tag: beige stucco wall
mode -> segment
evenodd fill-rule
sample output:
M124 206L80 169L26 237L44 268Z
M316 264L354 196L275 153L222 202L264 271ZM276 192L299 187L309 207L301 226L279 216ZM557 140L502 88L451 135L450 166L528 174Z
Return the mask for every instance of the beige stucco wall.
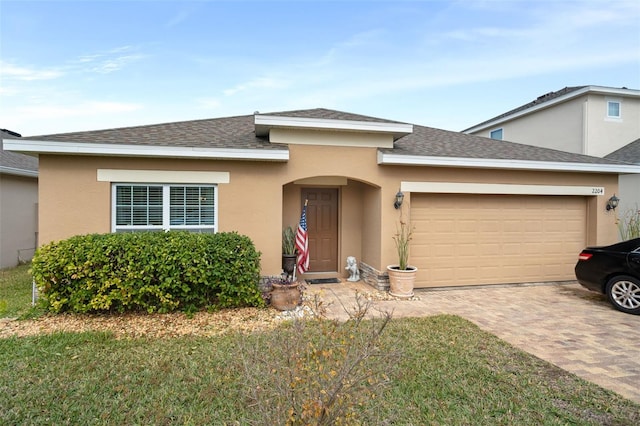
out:
M38 182L36 178L23 177L5 174L0 174L0 268L12 267L17 265L19 261L27 261L31 259L37 243L38 224L37 220Z
M552 108L543 109L533 113L519 117L491 128L474 133L480 136L489 137L492 130L503 128L503 139L508 141L578 153L582 152L583 144L583 108L586 95L557 105Z
M640 99L591 94L588 101L587 120L586 141L584 153L588 155L603 157L640 138ZM607 118L607 103L609 100L621 102L621 118L617 119Z
M626 145L640 137L640 99L635 98L610 96L598 94L587 94L559 104L524 115L491 128L472 133L480 136L489 137L492 130L502 128L504 140L570 152L602 157ZM621 119L607 118L607 100L616 100L621 102Z
M640 175L620 175L620 191L618 195L620 199L619 212L622 214L630 210L636 211L640 210Z
M408 219L412 194L406 194L403 210L393 208L393 201L402 181L475 182L518 184L597 186L605 187L605 196L588 197L588 244L605 244L616 240L615 216L604 213L606 200L617 188L617 175L440 168L378 165L376 148L305 145L290 145L290 160L286 162L261 162L161 159L141 159L40 155L40 242L45 243L78 234L111 232L111 183L97 181L97 169L208 171L229 172L229 183L219 184L219 231L237 231L251 237L262 254L263 275L278 274L281 270L281 231L285 225L296 226L300 215L300 189L305 185L294 183L309 178L318 178L313 182L323 182L323 177L343 177L339 190L339 271L342 276L346 256L351 255L380 270L397 260L392 238L401 214Z

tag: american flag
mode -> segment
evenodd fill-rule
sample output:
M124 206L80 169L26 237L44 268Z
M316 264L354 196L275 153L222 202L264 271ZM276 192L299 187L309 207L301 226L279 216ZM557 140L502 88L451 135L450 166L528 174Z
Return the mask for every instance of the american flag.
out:
M298 250L297 267L299 273L304 273L308 270L309 266L309 258L308 239L307 228L306 211L307 205L306 201L302 211L299 225L297 229L295 242L297 250Z

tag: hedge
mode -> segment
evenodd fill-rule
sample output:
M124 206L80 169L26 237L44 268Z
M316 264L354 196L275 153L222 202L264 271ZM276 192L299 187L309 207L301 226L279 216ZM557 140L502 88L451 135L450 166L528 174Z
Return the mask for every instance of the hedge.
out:
M32 262L32 274L45 307L52 312L120 312L145 310L149 312L192 311L204 308L218 308L265 305L258 288L260 255L249 238L235 233L199 234L179 231L159 232L96 234L79 236L42 246L37 250Z

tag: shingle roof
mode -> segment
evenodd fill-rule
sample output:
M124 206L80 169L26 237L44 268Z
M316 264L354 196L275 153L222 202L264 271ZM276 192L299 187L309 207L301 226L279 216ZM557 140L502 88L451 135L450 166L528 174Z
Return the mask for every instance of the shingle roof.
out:
M36 136L23 139L80 143L115 144L182 147L278 150L287 149L286 145L272 144L265 138L255 137L254 115L239 116L103 130ZM603 164L621 164L611 160L497 140L450 131L414 125L414 132L395 141L394 148L381 150L398 155L409 155L468 158L565 162ZM399 122L333 110L319 108L315 109L265 113L259 115L268 115L294 117L395 123Z
M274 145L264 138L256 137L254 123L254 115L240 116L187 121L92 131L65 133L49 135L33 136L24 139L69 142L161 146L183 147L214 148L258 149L274 149L281 150L287 148L280 145ZM262 114L267 115L327 119L378 122L394 122L392 121L327 109L318 108L316 109L288 111Z
M135 145L208 148L236 148L259 149L282 149L282 147L270 144L267 140L256 137L254 129L253 115L187 121L111 129L36 136L29 137L23 139L83 143L109 144L120 145Z
M0 168L6 168L19 170L23 170L29 172L37 172L38 168L38 159L34 157L17 153L6 151L3 148L2 142L0 139ZM19 136L6 131L4 129L0 131L0 137L3 139L19 139Z
M317 108L315 109L299 110L279 112L270 113L266 113L263 115L268 115L290 117L313 118L319 119L338 120L361 121L368 122L391 123L404 123L385 119L368 116L333 110L321 108Z
M640 139L638 139L604 157L607 159L633 164L640 164Z
M505 141L501 141L488 138L421 126L414 125L413 133L397 140L393 149L384 149L383 152L392 153L396 155L409 155L462 158L508 160L552 162L584 163L591 164L621 164L616 161L562 151Z

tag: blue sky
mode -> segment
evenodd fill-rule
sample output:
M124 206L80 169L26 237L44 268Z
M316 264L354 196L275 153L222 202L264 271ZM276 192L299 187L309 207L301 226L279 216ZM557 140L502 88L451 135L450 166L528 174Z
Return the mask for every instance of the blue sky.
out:
M322 107L458 131L566 86L595 85L640 89L640 2L634 1L355 1L107 1L0 1L0 126L27 136L207 118Z

